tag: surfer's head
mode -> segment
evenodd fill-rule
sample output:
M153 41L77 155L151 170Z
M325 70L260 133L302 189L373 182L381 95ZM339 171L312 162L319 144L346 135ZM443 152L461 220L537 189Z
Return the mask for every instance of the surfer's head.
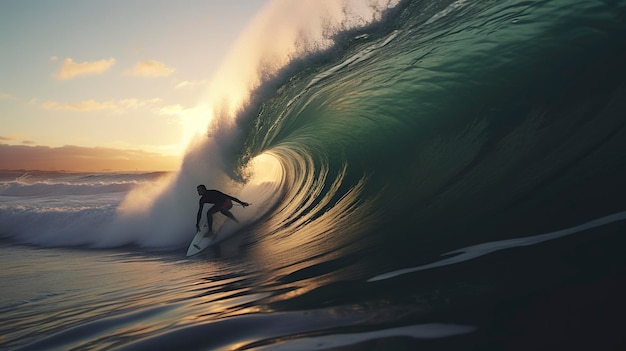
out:
M197 186L197 191L199 195L203 195L207 190L206 186L202 184L201 184Z

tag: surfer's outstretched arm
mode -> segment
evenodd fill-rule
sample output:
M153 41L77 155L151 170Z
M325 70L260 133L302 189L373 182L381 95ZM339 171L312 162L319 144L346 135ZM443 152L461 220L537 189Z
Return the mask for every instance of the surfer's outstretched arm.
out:
M240 200L236 198L226 194L224 194L227 198L240 204L244 207L249 206L249 203L243 202Z

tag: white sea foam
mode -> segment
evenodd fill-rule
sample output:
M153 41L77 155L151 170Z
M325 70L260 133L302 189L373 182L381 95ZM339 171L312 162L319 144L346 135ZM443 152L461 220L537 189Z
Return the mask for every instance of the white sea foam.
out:
M626 212L620 212L607 216L603 217L572 227L552 232L539 235L484 243L471 246L452 251L442 254L442 256L455 255L451 257L422 266L406 268L378 275L367 280L371 282L393 278L402 275L415 272L454 264L466 261L498 251L516 247L534 245L546 241L555 239L586 230L609 224L618 221L626 220Z

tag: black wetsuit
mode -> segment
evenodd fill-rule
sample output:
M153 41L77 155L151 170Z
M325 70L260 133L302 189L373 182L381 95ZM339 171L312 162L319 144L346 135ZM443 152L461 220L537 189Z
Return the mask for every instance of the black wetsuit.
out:
M201 197L199 201L200 210L202 210L203 205L206 203L211 203L217 205L212 207L212 209L216 207L218 208L212 213L214 213L222 209L228 209L232 208L232 200L239 201L235 198L216 190L207 190Z
M232 200L240 203L242 202L233 197L216 190L206 190L199 200L199 209L197 215L197 219L196 226L198 226L202 215L202 211L205 203L209 203L214 204L207 212L207 221L209 229L209 232L212 232L212 213L220 212L230 218L237 222L239 221L235 218L229 210L232 208Z

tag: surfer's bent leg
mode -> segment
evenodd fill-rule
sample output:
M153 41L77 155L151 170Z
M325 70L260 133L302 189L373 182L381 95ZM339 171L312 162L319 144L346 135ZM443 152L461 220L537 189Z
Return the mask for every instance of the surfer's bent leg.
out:
M227 210L224 210L220 211L220 212L229 218L233 220L238 223L238 221L230 211Z
M209 210L209 212L207 212L207 218L208 232L211 233L212 231L212 222L213 222L212 218L212 214Z
M214 204L207 212L207 224L209 229L209 233L213 233L212 226L213 221L212 216L213 214L219 211L219 209Z

